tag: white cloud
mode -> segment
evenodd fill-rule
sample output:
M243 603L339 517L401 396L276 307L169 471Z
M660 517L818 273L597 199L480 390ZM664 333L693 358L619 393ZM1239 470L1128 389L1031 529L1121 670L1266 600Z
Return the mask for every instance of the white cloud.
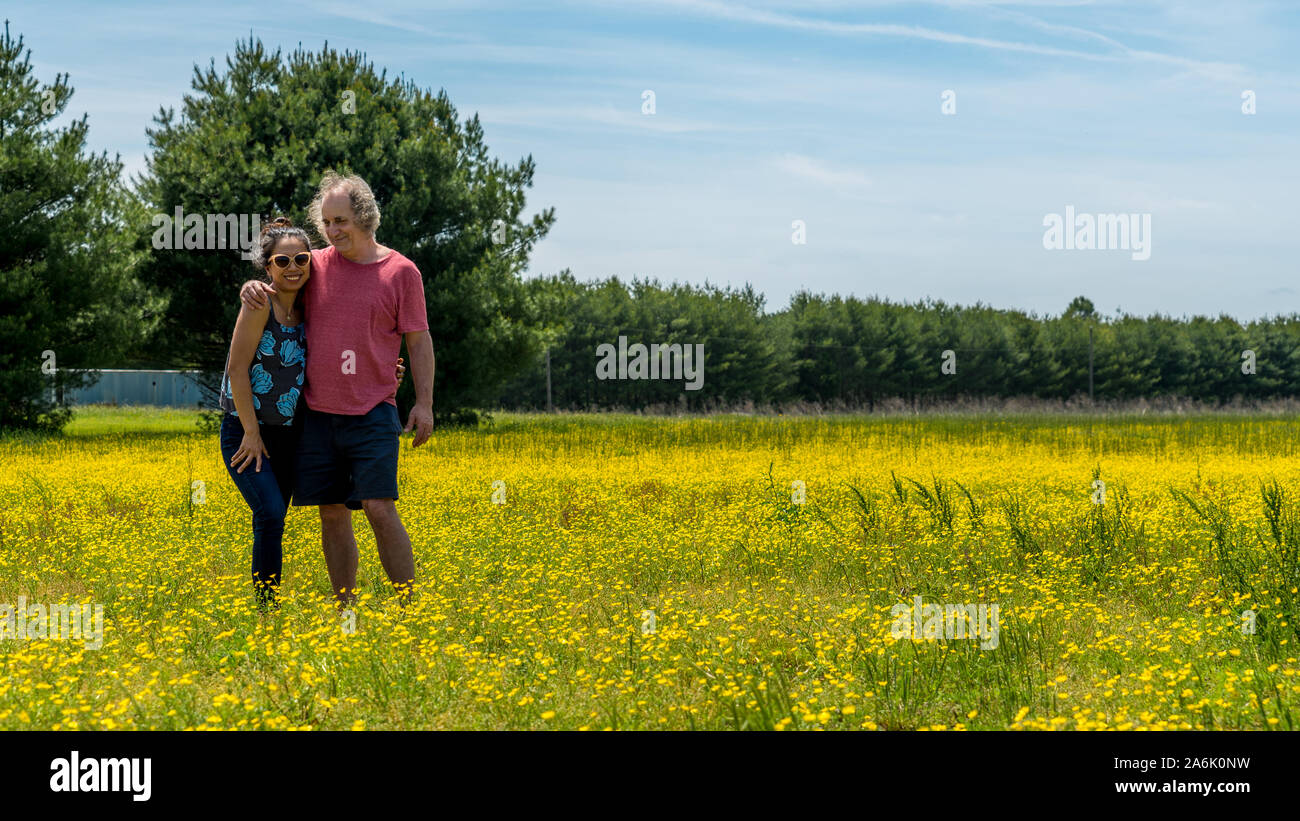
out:
M665 133L728 132L745 132L762 129L734 122L717 122L682 118L657 110L655 114L641 114L639 98L631 98L627 107L620 109L612 105L596 106L577 106L568 104L511 106L507 105L489 105L475 107L481 121L486 125L509 125L572 130L582 128L584 124L597 124L623 130L636 130Z
M872 181L868 176L857 170L848 168L834 168L823 162L811 157L787 152L773 161L775 166L788 174L823 185L840 188L856 188L870 186Z
M889 23L854 23L811 18L753 8L712 0L650 0L650 5L665 6L724 19L796 30L819 31L835 35L868 35L927 40L935 42L1090 61L1116 62L1145 60L1166 63L1190 69L1218 79L1233 79L1241 76L1245 70L1237 64L1202 61L1180 56L1130 48L1111 38L1075 27L1053 26L1038 21L1040 26L1098 39L1111 48L1111 53L1088 52L1035 43L973 36L921 26Z

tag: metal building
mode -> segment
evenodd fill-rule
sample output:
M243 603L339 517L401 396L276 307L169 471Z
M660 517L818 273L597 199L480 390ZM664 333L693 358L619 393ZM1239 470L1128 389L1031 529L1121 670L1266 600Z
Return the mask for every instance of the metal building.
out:
M66 391L69 400L72 405L93 404L142 405L195 408L204 400L198 379L202 376L202 371L102 369L99 381L88 388Z

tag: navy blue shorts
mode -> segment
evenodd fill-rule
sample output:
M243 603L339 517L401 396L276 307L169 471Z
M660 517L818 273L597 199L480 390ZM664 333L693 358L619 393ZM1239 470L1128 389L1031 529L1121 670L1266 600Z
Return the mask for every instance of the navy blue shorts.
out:
M299 443L292 504L296 506L343 504L353 510L362 509L361 501L367 499L398 499L397 462L402 428L396 407L386 402L381 402L367 413L359 416L318 412L308 408L304 401L301 438Z

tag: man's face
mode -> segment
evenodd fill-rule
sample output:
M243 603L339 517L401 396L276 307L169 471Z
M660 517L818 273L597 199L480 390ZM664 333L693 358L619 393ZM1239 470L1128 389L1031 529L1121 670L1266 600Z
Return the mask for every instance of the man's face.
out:
M342 189L336 189L325 196L321 205L321 213L325 226L326 239L341 252L347 251L352 247L359 230L353 220L352 206L347 192Z

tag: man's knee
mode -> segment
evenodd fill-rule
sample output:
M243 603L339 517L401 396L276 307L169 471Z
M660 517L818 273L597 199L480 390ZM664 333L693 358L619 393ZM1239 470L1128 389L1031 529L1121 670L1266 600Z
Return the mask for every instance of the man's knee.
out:
M368 518L372 520L381 519L397 519L397 513L394 499L369 499L361 501L362 508Z
M321 520L324 525L338 525L346 522L350 524L351 516L351 512L344 504L326 504L319 506Z

